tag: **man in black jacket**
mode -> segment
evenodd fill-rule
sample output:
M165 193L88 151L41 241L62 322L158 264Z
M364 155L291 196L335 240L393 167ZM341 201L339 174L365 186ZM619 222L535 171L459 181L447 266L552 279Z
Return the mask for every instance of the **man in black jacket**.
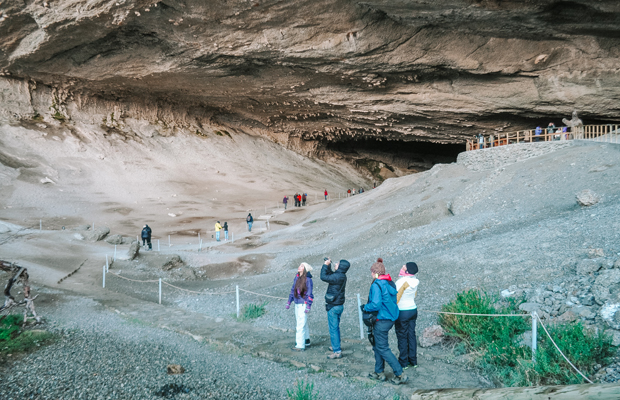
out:
M334 271L332 271L331 264L331 259L326 259L321 271L320 279L329 284L325 296L326 308L328 316L328 322L331 344L330 350L334 352L327 357L331 359L337 359L342 357L341 347L340 332L339 326L345 300L345 293L347 278L345 275L351 264L346 260L341 260L340 263L334 263Z
M142 230L141 235L143 242L143 246L148 246L148 251L152 250L151 237L152 231L150 227L147 225L145 225Z

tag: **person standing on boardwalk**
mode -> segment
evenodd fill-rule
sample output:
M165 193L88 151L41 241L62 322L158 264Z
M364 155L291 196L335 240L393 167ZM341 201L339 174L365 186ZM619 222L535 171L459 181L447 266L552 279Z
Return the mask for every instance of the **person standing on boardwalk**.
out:
M399 316L395 323L395 329L398 342L399 353L399 364L405 369L410 367L417 368L417 340L415 331L417 316L417 307L415 301L419 281L416 277L418 270L417 264L413 262L407 262L401 269L399 273L400 278L396 281L397 295L397 302L399 310Z
M328 257L322 267L320 277L321 280L328 283L328 287L325 296L326 309L328 318L328 323L331 345L330 349L333 353L327 356L330 359L337 359L342 357L341 344L340 327L339 326L345 300L345 292L347 280L346 273L350 267L350 263L346 260L342 260L338 263L334 263L334 269L332 272L331 261Z
M328 193L326 189L325 188L324 193L325 200L327 200Z
M220 232L222 228L221 224L220 226L220 221L217 221L215 225L216 241L220 241Z
M374 338L375 342L373 346L373 350L375 355L375 370L367 376L372 380L385 381L386 379L384 371L386 361L394 371L395 377L390 381L394 384L402 384L406 382L408 378L403 373L403 369L397 359L389 348L388 337L389 330L394 326L394 321L398 320L399 312L397 304L397 289L389 274L387 274L382 259L380 257L371 267L371 273L373 281L370 287L368 303L363 306L363 311L371 313L377 311L376 321L373 328Z
M229 230L227 222L224 222L224 224L223 228L225 237L225 241L228 241L228 228Z
M141 233L141 237L143 241L143 246L147 246L148 244L148 251L152 250L151 237L152 231L150 227L146 224L146 226L145 224Z
M294 206L297 207L298 207L298 193L295 193L294 198Z
M246 219L246 220L248 227L248 231L251 232L253 222L253 218L251 214L252 213L249 213Z
M310 346L309 326L307 321L308 313L310 312L313 301L313 284L311 272L313 267L303 261L299 266L290 292L286 309L289 309L292 302L295 304L296 328L296 343L292 350L295 351L304 351L306 347Z
M288 198L289 197L285 195L283 199L284 209L286 210L287 208Z
M298 194L297 197L297 203L298 207L301 207L301 203L302 197L301 199L301 194Z
M307 195L306 193L303 193L302 197L301 195L302 205L304 206L306 205Z

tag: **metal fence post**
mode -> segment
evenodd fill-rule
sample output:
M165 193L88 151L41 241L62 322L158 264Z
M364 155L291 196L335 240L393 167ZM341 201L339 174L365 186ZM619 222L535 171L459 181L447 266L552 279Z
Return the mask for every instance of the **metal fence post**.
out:
M239 295L239 288L237 284L236 287L236 309L237 319L241 318L240 317L240 312Z
M536 311L533 311L532 314L532 359L533 363L536 363L535 354L536 356L537 346L537 315Z
M106 267L104 264L103 269L103 288L105 288L105 277L106 271Z
M169 239L169 247L171 247L171 242L170 235L168 235Z
M109 271L109 263L108 256L106 253L106 272Z
M42 221L40 218L40 232L42 229Z
M231 242L234 243L234 234L231 230Z
M160 240L158 239L157 243L158 241L158 253L160 250Z
M361 302L360 295L358 292L357 297L358 311L360 330L360 339L364 339L363 324L361 306Z
M159 278L159 304L161 304L162 290L162 280L163 279Z
M114 255L113 259L115 262L117 251L117 245L115 245L114 251Z

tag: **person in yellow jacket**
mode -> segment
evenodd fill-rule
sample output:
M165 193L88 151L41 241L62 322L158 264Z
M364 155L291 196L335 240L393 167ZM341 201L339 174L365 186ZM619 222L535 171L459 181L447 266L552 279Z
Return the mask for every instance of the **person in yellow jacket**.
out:
M217 221L215 225L216 239L216 241L220 241L220 232L222 228L220 221Z

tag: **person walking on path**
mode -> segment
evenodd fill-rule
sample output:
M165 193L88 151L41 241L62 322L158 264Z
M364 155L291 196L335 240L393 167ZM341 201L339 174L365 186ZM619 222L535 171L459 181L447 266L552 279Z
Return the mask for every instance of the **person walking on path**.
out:
M305 206L306 206L307 194L305 193L303 193L302 197L301 195L302 205Z
M141 233L141 237L143 241L143 246L147 246L148 244L148 251L152 250L151 237L152 231L150 227L146 224L145 224Z
M284 209L286 210L287 208L288 198L289 197L285 195L283 199Z
M362 307L365 312L377 312L376 320L373 330L375 342L373 346L373 350L375 355L375 370L367 376L372 380L385 381L386 379L384 371L386 361L393 370L395 377L390 381L394 384L402 384L406 382L408 378L403 373L403 369L397 359L389 348L388 337L389 330L394 326L394 321L398 320L399 312L397 304L397 289L389 274L386 274L385 267L381 258L371 266L371 272L373 281L370 287L368 303Z
M217 221L215 225L216 239L216 241L220 241L220 232L222 228L221 224L220 226L220 221Z
M313 267L303 261L299 266L290 292L286 309L289 309L292 302L295 304L296 328L296 343L292 350L295 351L304 351L306 347L310 346L309 328L307 318L310 311L313 300L313 284L311 272Z
M331 345L330 349L333 353L327 356L330 359L337 359L342 357L341 344L340 328L339 326L345 300L345 292L347 280L346 273L350 267L350 263L346 260L342 260L338 263L334 263L334 269L332 272L331 261L328 257L321 269L320 279L329 284L325 295L325 299Z
M347 197L350 197L351 195L351 189L349 188L347 192Z
M227 222L224 222L224 224L223 228L225 237L225 241L228 241L228 230L229 230Z
M253 218L251 214L252 213L249 213L246 219L246 220L248 227L248 231L251 232L253 222Z
M407 262L401 269L399 273L400 278L396 281L397 297L397 302L399 310L399 316L395 323L395 329L398 342L399 353L399 364L405 369L410 367L417 368L417 340L415 331L417 316L417 307L415 301L419 281L415 276L418 271L418 265L414 262Z
M327 200L328 193L326 189L325 188L324 193L325 200Z

